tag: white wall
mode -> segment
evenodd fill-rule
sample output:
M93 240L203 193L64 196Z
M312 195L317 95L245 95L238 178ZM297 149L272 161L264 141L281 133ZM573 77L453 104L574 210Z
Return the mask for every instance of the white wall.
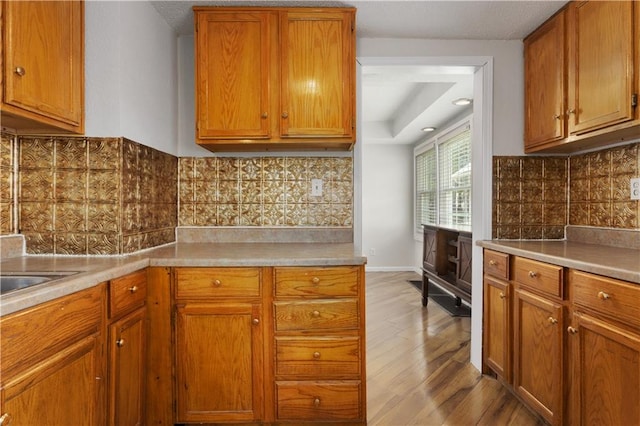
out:
M413 147L409 145L363 145L362 150L362 251L368 258L367 270L414 270L413 211Z
M87 136L124 137L171 154L177 154L177 116L178 112L177 37L174 32L147 1L86 1L85 6L85 132Z

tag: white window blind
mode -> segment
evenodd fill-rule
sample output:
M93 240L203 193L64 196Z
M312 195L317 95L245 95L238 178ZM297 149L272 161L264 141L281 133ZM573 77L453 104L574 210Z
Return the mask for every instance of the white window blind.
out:
M454 229L470 229L471 223L471 130L468 118L461 124L454 126L450 130L418 147L414 150L415 164L415 226L418 234L422 233L422 224L440 225Z

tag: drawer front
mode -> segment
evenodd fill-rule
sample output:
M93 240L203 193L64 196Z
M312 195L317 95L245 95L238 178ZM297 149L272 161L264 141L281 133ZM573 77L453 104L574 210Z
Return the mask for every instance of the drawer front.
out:
M359 326L358 303L356 299L342 299L340 300L310 301L298 302L275 302L275 321L276 331L307 331L348 329L349 330L357 330Z
M321 377L326 379L347 378L358 378L360 371L360 341L359 337L331 338L298 338L276 337L276 375L285 376L314 377Z
M277 420L311 420L315 421L326 420L358 420L364 416L360 409L361 385L360 381L340 382L325 381L321 382L276 382Z
M146 270L142 270L117 279L109 281L109 314L110 318L114 318L133 310L144 305L146 299L147 287L147 277Z
M261 270L258 268L176 268L176 297L180 299L190 299L228 297L260 297Z
M504 253L498 252L492 250L484 249L483 266L484 273L504 280L509 280L509 255Z
M516 257L514 264L514 278L517 283L542 292L558 297L562 297L563 269L562 267L519 257Z
M332 267L318 268L296 267L290 267L286 268L275 268L275 291L276 297L305 297L356 296L358 293L359 271L359 267Z
M640 285L628 283L621 281L575 270L570 270L569 275L574 303L580 305L590 308L619 320L625 322L640 326Z
M104 298L106 293L103 284L2 317L0 321L0 347L2 351L0 374L5 380L29 366L44 359L49 356L94 333L100 332L105 306Z

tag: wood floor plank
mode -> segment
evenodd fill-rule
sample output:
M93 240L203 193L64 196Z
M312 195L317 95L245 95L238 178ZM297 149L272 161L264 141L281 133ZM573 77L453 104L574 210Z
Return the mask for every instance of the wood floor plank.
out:
M417 425L423 426L438 425L496 425L532 426L545 424L535 416L495 379L483 375L469 363L470 329L470 317L452 317L436 303L430 302L426 308L421 305L421 293L407 282L411 279L421 279L418 274L410 272L367 272L366 278L367 320L367 366L368 424L386 426Z

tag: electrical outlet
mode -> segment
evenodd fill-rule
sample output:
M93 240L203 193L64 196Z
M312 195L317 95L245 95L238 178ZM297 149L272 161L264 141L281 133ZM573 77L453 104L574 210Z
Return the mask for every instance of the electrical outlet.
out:
M322 179L312 179L311 182L311 196L322 196L323 188L323 183Z
M640 200L640 178L634 178L630 179L630 186L631 200Z

